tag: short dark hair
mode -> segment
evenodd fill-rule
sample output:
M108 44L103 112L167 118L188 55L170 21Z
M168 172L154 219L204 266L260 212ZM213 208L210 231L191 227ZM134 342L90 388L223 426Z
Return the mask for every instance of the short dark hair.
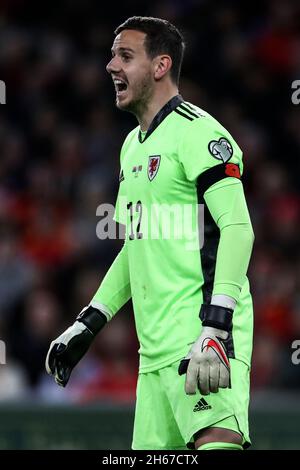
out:
M185 46L184 38L177 28L167 20L151 17L133 16L117 27L114 33L117 35L122 31L126 29L140 31L146 33L145 44L145 49L148 56L152 59L158 55L166 53L172 58L172 66L170 70L171 79L178 85Z

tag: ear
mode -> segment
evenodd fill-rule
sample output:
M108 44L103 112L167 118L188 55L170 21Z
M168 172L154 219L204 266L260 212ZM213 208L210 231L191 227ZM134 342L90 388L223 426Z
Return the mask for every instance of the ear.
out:
M172 65L172 60L170 56L168 55L160 55L162 56L157 56L154 60L154 76L155 80L159 80L165 76L168 72L170 69Z

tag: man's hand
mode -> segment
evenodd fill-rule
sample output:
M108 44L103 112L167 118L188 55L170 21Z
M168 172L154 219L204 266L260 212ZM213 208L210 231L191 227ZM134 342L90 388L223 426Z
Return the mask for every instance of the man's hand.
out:
M107 320L104 314L93 307L89 306L82 311L77 317L77 321L71 326L55 340L51 344L46 358L45 365L47 373L54 376L56 383L64 388L67 384L73 369L88 350L97 333L106 324Z
M189 395L195 394L198 387L202 395L207 395L211 392L214 393L218 392L219 388L227 388L230 384L230 365L226 348L222 340L228 338L228 332L210 327L203 327L201 335L193 345L188 354L181 362L179 372L181 376L186 370L185 392Z
M191 395L195 394L198 386L201 395L207 395L211 392L216 394L220 388L230 388L230 366L229 357L234 357L233 343L231 334L232 326L232 310L213 305L202 305L200 313L200 317L202 320L202 328L201 335L193 344L187 355L180 363L178 371L179 375L186 373L185 390L186 394Z
M47 373L53 375L57 384L65 387L69 379L73 369L87 351L94 338L94 336L83 323L77 321L71 326L55 340L52 341L47 355L45 364Z

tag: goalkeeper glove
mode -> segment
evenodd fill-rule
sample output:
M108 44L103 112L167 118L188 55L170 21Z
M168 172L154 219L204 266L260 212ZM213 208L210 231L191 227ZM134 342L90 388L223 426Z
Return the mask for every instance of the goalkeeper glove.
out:
M234 350L232 336L232 320L233 310L227 308L214 305L202 305L200 312L200 317L202 321L202 329L200 337L195 341L187 355L180 363L178 371L179 375L186 373L185 390L186 394L191 395L195 394L197 385L202 395L208 395L210 392L215 393L221 388L231 387L230 380L230 366L229 357L234 358Z
M107 322L106 316L94 307L88 306L83 309L77 317L73 325L71 326L55 340L51 342L47 355L45 363L46 370L49 375L53 375L57 384L64 387L67 385L69 379L73 369L87 351L94 339L97 333L104 327Z

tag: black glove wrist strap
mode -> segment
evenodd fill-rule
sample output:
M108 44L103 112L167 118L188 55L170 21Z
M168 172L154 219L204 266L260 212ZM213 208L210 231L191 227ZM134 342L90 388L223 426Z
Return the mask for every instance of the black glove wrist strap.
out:
M207 305L203 304L201 307L199 316L202 321L202 326L208 326L223 330L228 332L232 332L232 322L233 310L231 309L215 305L210 305L212 304Z
M76 318L76 320L81 322L90 330L93 335L95 335L104 327L107 322L107 319L105 315L97 309L91 306L89 306L89 307L80 313Z

